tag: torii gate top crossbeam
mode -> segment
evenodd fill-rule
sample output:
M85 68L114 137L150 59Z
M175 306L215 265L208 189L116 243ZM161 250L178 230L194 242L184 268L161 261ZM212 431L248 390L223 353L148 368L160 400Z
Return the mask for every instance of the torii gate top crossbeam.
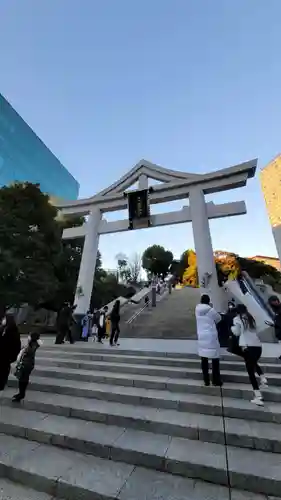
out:
M254 176L257 164L256 159L231 167L206 174L191 174L165 169L142 159L135 167L113 184L91 198L83 199L68 203L57 204L57 208L61 210L63 214L68 215L76 214L85 215L89 213L97 204L102 212L107 212L127 209L127 202L124 198L123 192L138 180L141 175L145 175L163 183L153 186L153 191L150 196L150 204L161 203L188 198L190 188L197 186L200 187L205 194L208 194L242 187L246 185L247 179Z

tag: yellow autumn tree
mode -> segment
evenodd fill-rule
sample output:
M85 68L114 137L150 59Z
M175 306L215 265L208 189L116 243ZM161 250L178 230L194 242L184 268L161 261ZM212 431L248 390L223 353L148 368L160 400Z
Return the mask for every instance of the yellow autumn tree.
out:
M227 279L233 280L237 279L238 276L241 271L240 266L235 254L229 252L223 251L215 251L214 254L216 264L218 264L220 268L220 270Z
M240 272L240 267L235 255L235 254L227 252L221 251L216 251L214 254L214 258L218 274L219 282L224 281L221 279L237 279ZM186 286L199 287L196 253L192 250L188 250L184 252L185 258L185 263L187 260L187 266L184 271L182 281L183 285Z
M188 286L197 287L198 285L197 261L195 252L192 250L188 250L184 253L187 257L188 266L185 270L183 274L183 278L182 279L183 285Z

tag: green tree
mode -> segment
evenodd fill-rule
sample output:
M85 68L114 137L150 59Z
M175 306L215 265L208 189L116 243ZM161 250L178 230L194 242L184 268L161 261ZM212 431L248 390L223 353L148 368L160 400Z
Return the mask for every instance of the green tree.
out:
M72 303L74 299L77 284L84 242L84 238L74 238L76 239L62 240L62 251L56 262L55 273L59 283L59 285L56 293L48 303L43 305L46 307L53 310L57 310L61 308L62 304L66 301ZM61 236L62 236L63 230L72 227L79 227L85 223L84 217L74 216L76 217L65 217L59 218L58 222L60 227ZM95 274L95 280L99 280L106 275L105 271L102 268L101 254L98 250L97 256Z
M18 307L25 303L36 308L43 307L57 311L65 301L73 302L78 277L84 242L84 238L62 240L62 233L64 229L82 225L85 221L83 217L64 217L58 215L57 210L49 201L49 197L40 192L39 186L30 183L18 184L0 189L0 308ZM125 291L119 286L115 276L107 279L107 274L102 268L101 255L98 251L93 291L98 290L99 300L102 305L116 297L128 292L128 286Z
M57 215L57 209L49 203L49 197L41 192L39 186L31 183L17 183L8 187L1 187L0 192L0 303L3 308L21 305L25 302L35 306L47 300L57 291L59 284L55 269L62 250L60 228L56 219Z
M62 249L55 262L55 275L58 281L58 286L50 300L40 305L52 310L59 310L65 301L73 302L79 271L80 265L84 242L84 238L80 238L67 240L63 240L62 237L63 230L72 227L77 227L81 225L85 222L83 217L79 217L58 217L57 222L58 222L61 238L61 243Z
M147 248L143 254L142 259L142 266L149 274L154 275L160 277L165 277L168 273L170 267L173 261L173 255L171 251L167 250L162 246L158 245L154 245Z
M135 294L135 290L132 286L128 286L120 283L118 283L118 279L116 275L110 273L100 279L95 279L93 287L93 291L91 301L91 308L100 308L115 299L121 296L129 298Z

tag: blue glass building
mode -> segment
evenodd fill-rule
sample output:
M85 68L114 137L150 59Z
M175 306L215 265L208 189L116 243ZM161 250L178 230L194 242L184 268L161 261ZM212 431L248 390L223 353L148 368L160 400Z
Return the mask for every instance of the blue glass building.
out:
M0 93L0 186L7 185L17 181L21 182L28 181L34 183L39 183L41 190L54 198L69 200L73 200L77 199L79 190L79 184L60 162Z

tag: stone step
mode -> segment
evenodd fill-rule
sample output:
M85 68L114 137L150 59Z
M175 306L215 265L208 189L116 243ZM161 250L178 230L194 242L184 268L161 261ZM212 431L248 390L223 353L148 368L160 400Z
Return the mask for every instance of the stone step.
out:
M33 377L53 378L64 379L64 381L74 380L75 382L79 381L89 383L99 383L142 388L151 389L174 391L183 393L218 394L219 389L215 387L205 387L203 384L200 370L194 375L192 372L188 378L169 378L168 374L164 376L142 375L132 374L129 379L127 373L119 373L94 370L78 370L67 368L48 366L37 366L33 373ZM222 389L225 396L249 399L252 397L253 392L249 382L247 374L243 374L240 379L243 383L233 381L231 376L226 377L223 371L222 373L223 381L227 378L232 382L226 382ZM280 386L270 386L263 390L265 400L279 402L281 395L281 390ZM268 377L270 385L272 382L272 378ZM12 384L14 380L12 377Z
M172 377L185 379L187 378L198 379L202 380L202 373L200 367L194 368L185 367L187 368L163 366L149 366L136 364L122 363L115 363L109 362L105 363L100 361L94 363L95 370L101 371L105 371L109 373L115 373L149 375L159 377L174 378ZM242 372L227 370L221 370L223 381L227 382L248 383L249 379L245 368ZM281 386L281 373L270 373L267 374L269 385L277 386ZM90 374L89 370L83 370L86 374L86 372ZM56 368L50 366L50 369L56 370ZM38 370L40 368L37 363ZM67 370L71 372L71 369ZM81 370L79 370L80 374Z
M152 339L167 340L171 340L171 332L174 329L169 325L164 324L160 325L158 320L156 319L150 322L146 325L141 322L141 317L136 324L133 323L128 325L124 325L121 330L122 338ZM187 320L185 319L183 325L177 325L176 329L173 333L173 338L176 340L195 340L197 336L196 335L196 331L194 328L193 331L187 330Z
M280 461L281 445L281 381L280 364L275 360L269 360L266 372L271 383L277 383L264 391L265 407L261 408L250 403L252 393L243 361L228 354L222 362L222 375L230 380L222 389L203 386L198 355L168 355L161 353L128 351L107 348L78 343L73 346L45 346L39 350L25 401L20 405L11 404L12 388L5 389L0 401L0 475L53 497L86 500L135 500L139 499L160 500L229 500L229 490L222 485L232 484L232 500L265 500L281 491ZM112 492L110 469L114 478L129 467L130 471L120 488ZM173 487L179 480L186 485L177 495ZM15 387L18 381L11 375L8 385ZM66 469L55 467L55 463L65 463ZM24 451L27 459L15 454ZM255 494L238 491L246 488ZM194 477L208 482L194 482Z
M124 464L93 457L80 453L76 453L52 446L29 442L23 439L6 436L0 436L1 448L1 463L4 477L0 481L0 487L8 496L1 496L1 500L54 500L59 498L69 500L143 500L229 500L229 489L226 487L170 474ZM266 495L231 489L232 500L269 500ZM30 485L38 490L34 497L34 490L29 489ZM2 450L5 445L5 454ZM28 496L24 496L26 492Z
M58 405L58 414L78 416L76 408L79 404L79 418L87 418L82 416L81 404L86 405L85 416L90 404L91 410L95 410L98 400L100 405L112 402L112 407L117 403L125 405L136 405L142 407L144 412L156 408L160 409L175 410L184 412L199 413L210 415L222 415L222 403L219 389L202 387L205 392L201 394L194 393L186 394L160 390L154 390L132 387L112 386L104 384L86 384L82 382L51 379L34 377L31 382L25 403L31 409L37 409L43 411L55 411L53 401ZM264 422L281 423L281 403L265 402L265 407L258 407L249 402L253 392L249 389L248 400L225 397L223 399L224 413L226 417L254 420ZM17 387L17 381L10 379L9 386ZM206 389L212 390L214 395L208 395ZM74 401L73 405L74 411L70 410L72 401ZM6 390L2 398L6 398Z
M136 498L145 498L144 493L147 488L146 475L149 471L121 461L109 460L44 444L4 435L0 435L0 464L5 478L18 482L48 494L69 500L80 498L84 500L125 498L132 500L132 489L135 489ZM171 480L176 491L175 485L177 481L174 475L178 475L224 485L228 485L228 477L226 471L226 460L225 447L219 444L205 443L179 438L174 438L162 447L157 448L142 438L135 442L129 440L128 444L135 457L142 456L144 461L150 449L160 466L161 470L165 472L161 478ZM229 478L231 487L250 491L267 495L279 495L281 490L280 461L278 454L228 447ZM189 494L190 488L187 488L182 498L190 498ZM168 498L166 491L161 498ZM156 472L151 471L155 481L155 473L159 477ZM135 480L138 474L138 484L134 484ZM127 496L122 495L127 489Z
M91 342L86 343L82 342L76 342L73 346L67 343L63 345L47 344L41 346L38 355L49 353L48 356L71 357L80 356L82 358L91 360L93 355L110 356L124 356L133 357L135 356L148 358L152 357L165 358L180 360L186 361L184 360L194 359L198 360L198 356L197 352L180 352L154 351L149 349L145 350L139 348L134 350L130 349L123 349L121 345L119 348L111 347L107 344L101 345L97 343ZM262 363L276 364L281 366L281 364L278 358L281 353L281 349L277 344L276 349L276 358L266 357L261 358ZM228 353L224 350L222 350L221 357L222 360L231 361L239 361L239 357L233 355Z
M101 344L89 341L90 342L77 342L73 345L66 343L62 345L51 344L47 343L42 345L39 352L49 353L51 356L57 354L66 356L75 355L89 356L98 354L101 355L116 355L121 354L125 356L134 356L136 355L140 357L167 357L173 359L177 359L198 358L198 354L196 353L171 352L165 351L154 351L149 349L145 350L141 349L123 349L122 346L118 347L110 347L108 343ZM226 354L226 356L234 358L231 354Z
M127 356L110 354L106 355L95 354L89 355L90 359L83 359L88 356L77 353L73 355L70 353L65 356L52 356L40 354L40 350L36 359L41 363L46 365L51 364L57 366L66 366L70 368L94 369L96 362L101 362L105 363L109 362L118 363L123 363L136 364L153 366L187 368L196 368L200 366L200 361L198 357L183 360L164 357ZM235 371L245 371L245 364L237 358L238 360L221 361L221 369ZM262 363L265 373L277 373L281 374L281 363Z
M228 445L277 453L281 453L281 429L279 424L272 424L253 421L249 423L241 419L225 418L225 430L223 426L222 417L192 413L184 413L173 410L154 410L144 412L141 407L121 408L112 408L110 418L106 416L104 405L96 404L102 408L97 418L94 411L85 419L63 416L7 405L1 407L0 420L0 433L21 437L47 444L52 444L110 459L114 453L114 459L118 460L119 451L125 463L136 463L132 457L126 455L128 441L136 442L145 439L159 448L162 443L169 443L175 436L191 440L197 440L212 443L225 444L225 438ZM153 458L149 466L147 461L144 466L158 468ZM104 419L103 423L92 421L96 418ZM122 436L121 443L118 438ZM70 413L74 412L72 407Z
M0 478L0 496L1 500L56 500L52 497L44 493L41 493L30 488L17 484L5 479Z

